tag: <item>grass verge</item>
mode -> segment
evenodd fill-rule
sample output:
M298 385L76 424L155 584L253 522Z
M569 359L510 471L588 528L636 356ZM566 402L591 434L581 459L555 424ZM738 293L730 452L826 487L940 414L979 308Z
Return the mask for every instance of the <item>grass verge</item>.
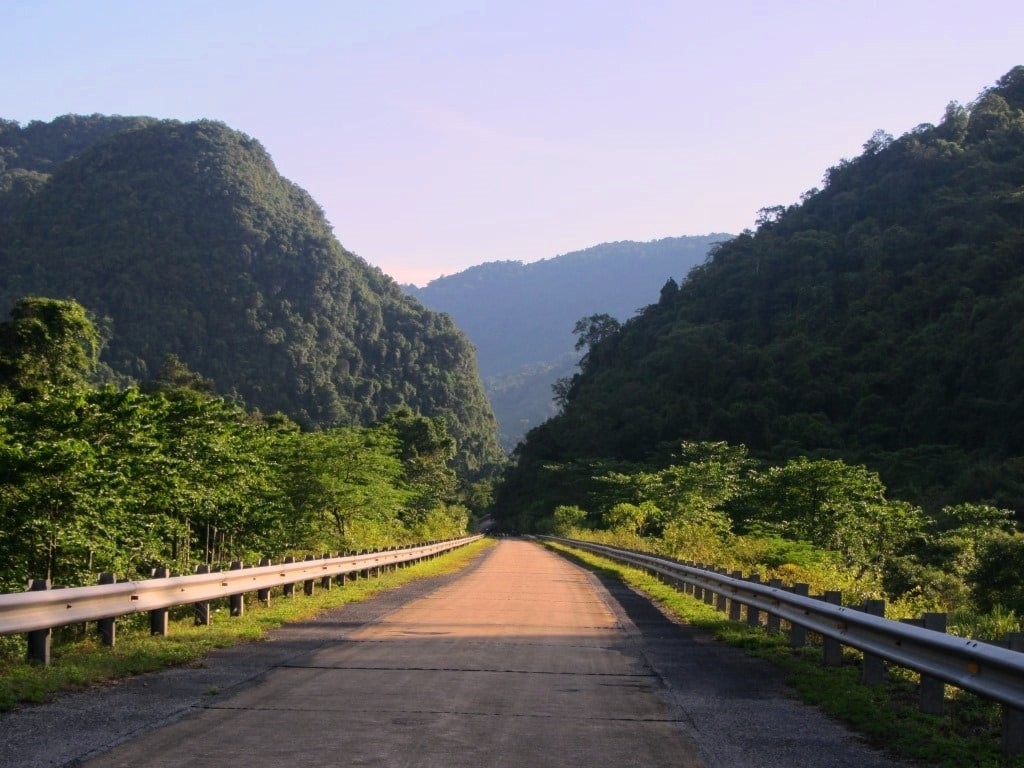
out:
M787 635L772 635L742 623L732 622L710 606L642 571L587 552L544 541L547 547L603 575L619 580L648 596L669 618L706 630L722 641L741 648L784 669L789 683L804 702L817 706L864 735L874 746L898 758L924 765L945 768L976 766L980 768L1024 768L1024 756L1007 756L1000 751L1001 707L973 695L947 687L946 714L941 716L923 714L917 710L917 674L890 666L890 681L884 686L867 686L860 682L860 652L845 649L843 667L824 668L820 646L790 649Z
M328 590L317 589L312 597L299 596L290 600L273 593L269 606L263 606L246 594L246 609L243 617L230 617L225 603L216 608L210 626L195 626L190 605L178 610L180 617L171 620L167 637L151 637L148 632L148 613L119 620L117 643L112 649L102 645L94 632L82 632L85 636L73 641L54 643L51 666L39 667L14 658L0 662L0 711L6 711L21 703L36 703L48 700L59 693L127 676L200 661L211 650L260 639L268 631L291 622L306 620L348 603L366 600L379 593L419 579L443 575L463 568L485 549L495 545L493 540L483 539L437 558L368 579L362 579Z

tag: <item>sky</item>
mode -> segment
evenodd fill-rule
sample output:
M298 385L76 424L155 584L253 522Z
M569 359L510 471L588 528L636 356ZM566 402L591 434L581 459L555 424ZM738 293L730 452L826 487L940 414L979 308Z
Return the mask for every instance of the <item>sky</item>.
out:
M924 122L939 122L949 101L968 103L1024 58L1024 13L1019 0L904 0L734 2L531 0L492 2L453 0L312 1L209 0L1 0L0 117L24 123L76 112L219 120L261 141L282 174L307 190L320 203L341 244L400 282L420 284L483 262L509 259L529 262L610 241L738 231L753 227L759 208L794 203L840 160L856 156L876 128L899 135Z

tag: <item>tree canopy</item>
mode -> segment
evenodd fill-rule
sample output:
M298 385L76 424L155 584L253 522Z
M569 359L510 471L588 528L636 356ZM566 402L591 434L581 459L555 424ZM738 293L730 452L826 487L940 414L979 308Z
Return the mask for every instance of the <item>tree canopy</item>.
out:
M86 378L96 354L96 331L79 304L34 298L19 303L11 321L0 325L5 375L0 380L0 592L20 589L28 577L47 577L64 586L94 583L99 572L112 571L123 577L145 576L158 564L186 573L198 564L373 547L456 536L466 531L471 511L461 503L471 495L456 482L454 441L441 418L427 418L402 408L375 426L343 426L306 432L282 415L267 418L216 395L180 361L168 360L160 380L144 388L91 384Z

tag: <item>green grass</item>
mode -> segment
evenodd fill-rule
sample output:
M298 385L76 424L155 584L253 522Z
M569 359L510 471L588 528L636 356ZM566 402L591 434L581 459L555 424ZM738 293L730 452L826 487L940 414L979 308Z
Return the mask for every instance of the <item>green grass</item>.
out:
M0 711L6 711L21 703L47 701L59 693L172 666L198 663L213 649L258 640L268 631L288 623L309 619L330 609L370 598L381 592L420 579L451 573L464 567L483 550L494 545L493 540L484 539L437 558L368 579L361 579L327 591L318 588L312 597L304 597L299 586L295 599L285 599L279 594L272 594L269 607L258 604L252 595L246 595L245 615L231 618L225 603L215 610L210 626L195 626L189 605L173 611L167 637L151 637L148 631L148 613L118 620L116 646L109 648L102 645L94 631L78 632L79 638L53 644L50 667L32 665L23 661L24 645L8 639L7 647L20 647L20 656L0 661ZM206 694L213 695L218 691L210 689Z
M946 714L941 716L921 714L917 707L917 675L909 671L890 667L890 681L884 686L867 686L860 682L860 652L845 648L843 666L836 668L823 667L821 647L812 645L797 650L789 647L787 635L772 635L742 623L732 622L710 606L644 572L580 550L545 541L545 545L603 575L618 579L648 596L670 618L711 632L718 640L743 648L746 652L781 667L787 674L787 680L802 700L819 707L864 735L873 745L894 756L928 766L947 768L974 766L986 768L1024 768L1024 756L1006 756L1000 751L1001 711L998 705L947 687Z

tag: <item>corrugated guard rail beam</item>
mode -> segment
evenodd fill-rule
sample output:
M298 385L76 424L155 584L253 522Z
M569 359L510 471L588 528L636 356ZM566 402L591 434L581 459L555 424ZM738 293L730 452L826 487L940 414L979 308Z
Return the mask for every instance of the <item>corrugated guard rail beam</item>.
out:
M1007 725L1019 723L1024 707L1024 653L1002 648L977 640L962 638L869 614L857 608L832 604L815 598L795 594L778 585L762 584L675 562L664 558L584 541L543 536L539 538L586 550L660 575L672 581L690 585L708 595L723 595L731 601L747 606L749 612L762 611L839 643L1003 704L1006 709ZM1003 739L1008 751L1020 752L1019 737L1010 732L1010 740Z
M106 619L146 611L153 611L190 603L200 604L212 600L328 577L367 571L421 560L468 544L482 537L477 535L443 542L363 554L253 567L237 567L233 570L78 587L0 594L0 635L27 633L82 622Z

